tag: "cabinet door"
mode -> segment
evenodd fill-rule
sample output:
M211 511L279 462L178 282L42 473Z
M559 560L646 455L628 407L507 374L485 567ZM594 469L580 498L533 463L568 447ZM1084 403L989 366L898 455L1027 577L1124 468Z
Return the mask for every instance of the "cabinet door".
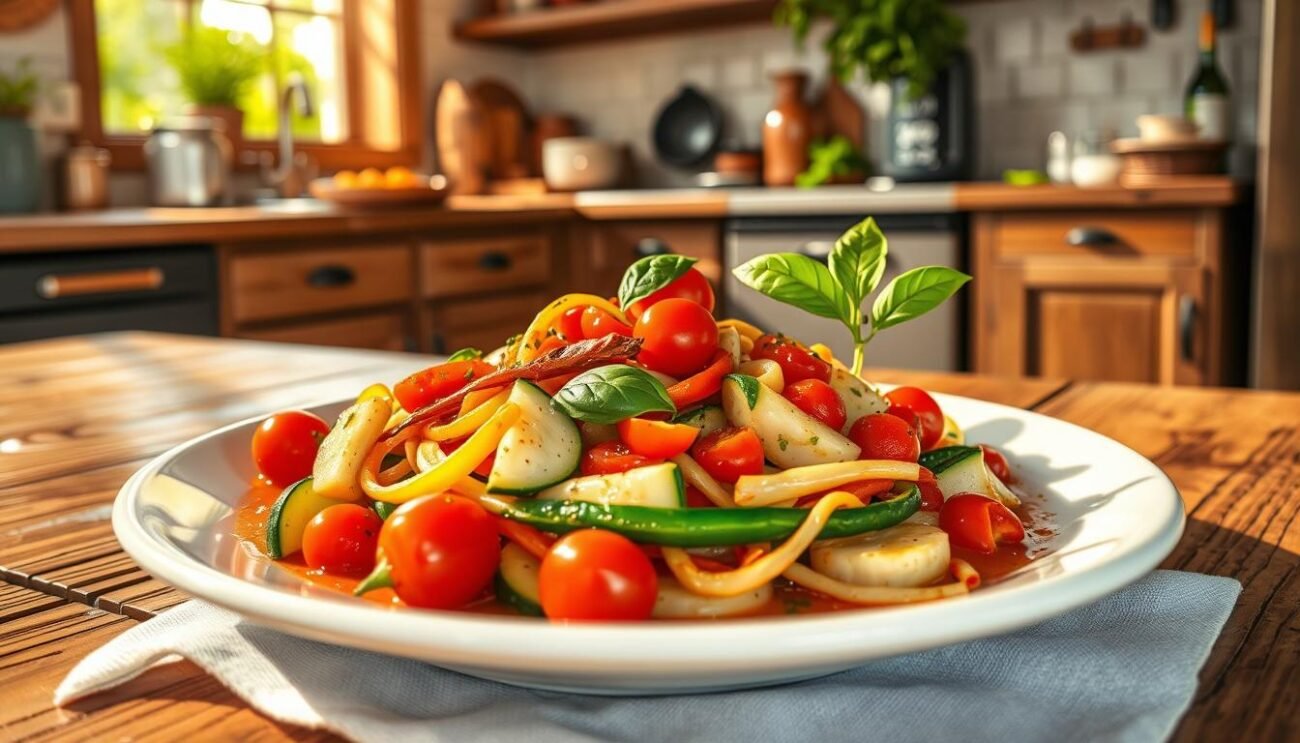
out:
M431 351L437 354L449 354L466 347L473 347L488 352L504 344L507 339L524 331L537 313L555 298L548 291L510 292L497 296L441 302L426 309L425 323L431 330Z
M579 261L571 267L571 276L578 280L572 284L572 289L607 296L615 295L624 272L629 265L640 258L655 252L671 252L697 258L697 267L713 284L716 292L721 290L721 227L718 221L709 220L673 221L658 220L654 221L604 222L586 224L579 239L588 245L585 261Z
M986 296L990 300L981 314L981 328L986 345L981 371L1077 379L1158 383L1196 384L1205 383L1202 363L1206 334L1199 316L1204 306L1206 280L1201 268L1171 266L1162 262L1139 262L1126 265L1075 265L1030 263L994 268Z

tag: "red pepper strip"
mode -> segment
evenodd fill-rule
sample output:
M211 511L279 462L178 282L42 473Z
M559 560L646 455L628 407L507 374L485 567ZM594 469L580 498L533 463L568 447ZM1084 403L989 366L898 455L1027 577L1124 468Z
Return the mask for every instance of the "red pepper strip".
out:
M556 538L526 524L503 518L494 516L500 533L539 560L545 558Z
M668 395L679 411L687 406L703 400L720 390L722 379L732 371L733 366L731 356L727 351L719 349L708 367L694 375L675 384L667 389Z
M866 505L870 505L874 496L888 494L894 486L894 481L886 479L879 479L854 482L832 489L836 491L845 491L859 498ZM810 507L823 497L827 493L821 493L805 497L796 502L796 507Z

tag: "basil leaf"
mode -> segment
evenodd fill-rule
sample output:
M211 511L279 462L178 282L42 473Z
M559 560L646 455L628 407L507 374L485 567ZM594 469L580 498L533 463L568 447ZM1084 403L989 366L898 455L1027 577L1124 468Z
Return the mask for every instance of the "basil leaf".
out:
M940 266L925 266L908 271L894 278L877 297L872 310L872 332L894 326L923 314L943 303L973 277L953 269Z
M871 217L852 227L838 239L828 257L829 269L848 296L851 305L860 307L864 299L877 287L885 272L887 251L887 239Z
M626 308L632 303L646 297L680 277L696 263L696 259L673 254L663 254L644 257L636 261L625 271L618 292L621 307Z
M455 352L448 357L447 361L451 362L478 359L483 356L483 352L479 349L472 347L466 347Z
M614 364L592 369L572 379L555 394L551 401L552 407L575 419L594 423L609 424L650 412L663 412L675 414L676 409L663 384L644 370L621 364Z
M778 253L759 256L733 270L733 274L744 284L775 300L794 306L816 315L849 323L848 316L849 300L826 266L804 255L795 253Z

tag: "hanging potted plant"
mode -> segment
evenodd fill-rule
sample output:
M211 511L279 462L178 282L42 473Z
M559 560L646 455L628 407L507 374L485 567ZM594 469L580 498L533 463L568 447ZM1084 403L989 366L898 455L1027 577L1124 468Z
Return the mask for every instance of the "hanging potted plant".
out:
M973 94L969 59L963 49L965 22L946 8L943 0L781 0L776 12L776 23L791 27L797 44L802 44L813 29L828 20L830 28L822 42L831 74L848 83L861 71L869 82L887 82L892 92L884 167L885 174L900 180L950 180L968 177L973 153Z
M249 87L265 70L265 56L255 43L241 35L222 29L197 25L188 31L180 41L165 49L165 56L178 75L183 94L190 102L189 113L219 120L223 123L227 137L236 145L241 141L244 114L239 105Z
M0 213L22 213L35 211L39 202L40 190L40 178L36 134L27 121L39 89L39 77L32 71L30 58L22 58L10 72L0 70Z

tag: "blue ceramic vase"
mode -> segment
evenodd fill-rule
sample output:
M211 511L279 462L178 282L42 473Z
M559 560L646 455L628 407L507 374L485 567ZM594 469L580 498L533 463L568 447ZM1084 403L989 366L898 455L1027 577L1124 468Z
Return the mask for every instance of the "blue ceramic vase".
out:
M27 213L36 211L40 195L40 175L35 131L22 118L0 115L0 214Z

